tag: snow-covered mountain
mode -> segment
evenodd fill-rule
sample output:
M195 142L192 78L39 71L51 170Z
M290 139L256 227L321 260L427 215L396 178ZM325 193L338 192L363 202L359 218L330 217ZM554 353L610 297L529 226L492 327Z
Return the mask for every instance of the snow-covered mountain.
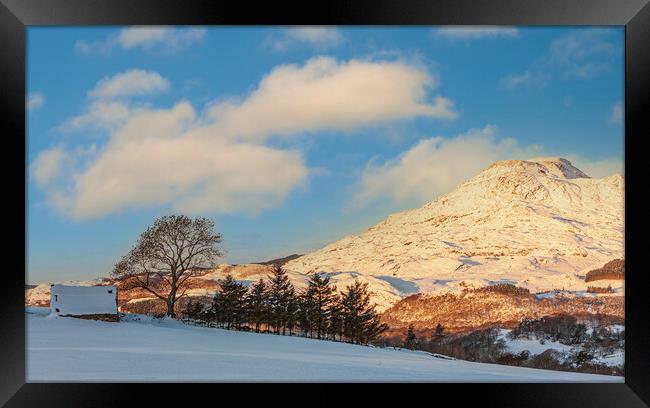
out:
M468 288L476 288L497 283L509 283L526 288L535 293L557 289L579 293L587 289L583 274L615 258L624 258L624 177L618 174L600 179L591 178L563 158L534 158L536 159L498 161L449 193L426 204L420 208L391 215L385 220L358 235L347 236L319 250L285 263L287 270L304 274L320 271L330 272L335 283L341 288L355 279L368 282L380 310L384 310L405 296L415 293L459 292ZM622 295L622 281L612 281L615 294Z

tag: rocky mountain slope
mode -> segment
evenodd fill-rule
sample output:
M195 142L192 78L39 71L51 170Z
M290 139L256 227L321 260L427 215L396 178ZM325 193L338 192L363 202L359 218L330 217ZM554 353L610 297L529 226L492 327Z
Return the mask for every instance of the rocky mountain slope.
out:
M536 293L557 289L579 293L588 289L583 277L587 271L601 266L612 259L623 257L624 177L619 174L600 179L592 179L563 158L536 158L536 159L499 161L447 194L432 201L420 208L391 215L386 220L358 235L348 236L321 249L285 263L286 269L304 274L320 271L330 272L334 282L340 285L357 278L368 282L381 309L386 309L403 297L416 293L459 293L465 289L508 282ZM613 287L617 294L622 294L623 281L617 281Z
M440 323L447 332L460 332L492 326L513 327L525 319L534 319L551 315L569 315L581 317L595 316L621 325L624 321L624 298L620 296L576 296L562 291L554 296L537 296L519 288L514 290L512 285L495 285L472 290L466 290L458 294L448 293L435 295L427 294L412 295L398 302L382 314L382 321L388 324L393 332L403 333L410 324L416 329L421 330L433 329Z

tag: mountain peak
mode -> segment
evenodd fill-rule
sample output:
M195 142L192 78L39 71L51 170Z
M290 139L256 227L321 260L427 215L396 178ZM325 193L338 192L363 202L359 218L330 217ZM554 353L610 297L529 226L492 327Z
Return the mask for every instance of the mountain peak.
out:
M500 160L491 165L488 169L498 169L502 171L524 171L544 174L566 179L591 178L575 166L568 160L560 157L538 157L525 160Z
M569 160L559 157L538 157L529 159L526 161L537 163L542 165L548 168L552 172L557 175L561 175L566 178L570 179L579 178L591 178L583 172L572 164Z

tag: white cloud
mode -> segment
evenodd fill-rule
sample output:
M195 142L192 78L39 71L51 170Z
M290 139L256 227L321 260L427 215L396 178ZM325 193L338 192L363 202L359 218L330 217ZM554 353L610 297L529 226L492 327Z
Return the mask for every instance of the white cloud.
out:
M190 27L188 28L179 28L167 26L132 26L120 30L117 35L110 36L103 40L95 41L90 43L82 40L75 41L75 48L78 52L86 54L97 53L106 55L110 53L116 46L126 50L138 48L148 50L155 50L165 52L176 52L186 48L202 40L207 35L207 30L203 28Z
M524 87L531 88L529 87L541 88L545 86L551 77L543 73L527 71L521 74L515 74L504 77L499 82L499 87L510 90L520 87Z
M621 56L622 44L615 44L609 37L612 30L596 28L580 28L551 41L547 52L531 64L530 68L523 73L505 76L498 82L501 88L511 90L521 86L541 88L547 85L552 76L567 79L577 79L586 80L595 78L605 74L612 70L614 62Z
M45 186L51 181L55 179L60 175L64 162L68 156L66 151L60 147L49 149L41 152L30 166L30 172L39 186Z
M128 118L130 113L130 109L125 103L112 101L98 101L94 101L90 104L86 113L73 117L68 120L59 128L64 131L71 131L93 127L100 129L108 129L106 130L116 129L123 125Z
M609 118L609 121L613 123L622 123L624 115L623 104L619 101L613 105Z
M310 27L295 27L282 30L278 32L274 32L266 37L264 44L276 51L286 51L294 46L304 45L312 47L322 51L323 50L338 46L344 39L340 31L334 27L322 27L312 26Z
M606 29L599 29L589 28L587 29L579 29L552 41L546 58L548 64L560 70L563 76L570 78L589 79L599 76L611 70L614 57L618 55L621 44L617 45L608 39L610 31Z
M169 89L169 81L156 72L137 69L133 69L115 75L111 77L106 77L99 81L94 89L90 90L88 94L91 98L102 99L112 99L122 97L127 97L164 92Z
M450 39L458 39L467 40L471 39L494 38L500 37L513 38L519 36L519 30L515 27L483 26L455 26L451 27L447 27L436 29L435 34L439 37Z
M202 28L187 28L181 29L169 27L140 26L142 27L130 27L121 30L118 36L118 42L123 48L128 49L137 47L148 48L162 46L176 50L185 48L203 39L208 31Z
M71 119L76 125L104 124L109 136L105 145L78 162L63 181L45 177L49 203L66 216L80 220L99 217L127 209L165 205L190 213L254 213L279 205L294 190L304 185L310 173L300 152L290 148L278 148L265 145L264 141L271 136L301 134L323 130L350 131L362 126L419 116L448 119L455 116L449 100L438 96L429 104L426 93L435 87L435 79L421 67L410 66L403 62L359 61L338 62L330 58L315 58L302 66L288 65L277 67L261 80L256 90L238 102L230 101L209 105L203 115L198 115L188 102L179 102L170 109L154 109L142 106L134 108L128 101L92 100L87 115ZM34 173L49 174L45 161L37 159L33 164ZM111 97L122 92L107 92Z
M62 204L69 201L71 196L74 192L70 182L75 176L75 170L83 160L92 159L96 153L96 146L92 144L86 147L78 147L70 149L66 149L61 146L54 147L40 152L29 167L29 177L35 180L36 184L45 191L47 204L56 209L61 208Z
M43 94L38 92L33 92L28 95L26 99L26 110L29 111L33 111L39 108L44 104L45 98Z
M72 131L92 127L109 131L117 129L123 125L135 109L128 103L130 97L149 95L168 91L170 87L169 81L156 72L133 69L100 80L93 89L87 93L90 100L87 112L69 119L59 128L64 131Z
M81 54L92 54L109 55L116 43L114 38L108 38L110 39L96 41L92 42L88 42L84 40L75 40L74 47L75 51Z
M474 129L454 137L435 137L421 140L412 147L395 158L381 164L370 162L362 173L359 189L352 201L352 206L362 206L374 200L385 197L399 202L412 201L419 203L430 200L448 192L462 182L473 176L496 160L518 158L523 159L537 154L539 150L537 146L520 147L514 139L496 139L497 127L487 126L482 129Z
M442 119L453 119L457 116L451 100L440 96L435 97L432 102L427 102L427 91L436 87L435 78L422 68L401 62L352 60L338 63L334 58L320 57L307 61L303 66L285 65L275 68L262 80L256 90L242 102L225 101L210 107L209 114L218 121L220 133L244 138L257 139L272 135L284 135L320 129L348 131L373 123L421 116Z
M292 150L282 150L249 143L235 143L216 137L209 137L210 132L196 131L192 128L198 124L195 111L188 102L180 102L170 109L151 110L141 109L131 115L125 125L113 134L105 146L84 163L79 163L64 183L47 189L49 203L61 213L76 220L95 218L129 209L163 205L170 205L177 210L190 213L213 212L235 212L254 213L277 205L285 199L289 192L305 183L308 173L300 153ZM56 174L54 163L61 163L54 158L55 154L46 152L32 163L32 170L42 183L53 182ZM57 159L66 153L57 150Z

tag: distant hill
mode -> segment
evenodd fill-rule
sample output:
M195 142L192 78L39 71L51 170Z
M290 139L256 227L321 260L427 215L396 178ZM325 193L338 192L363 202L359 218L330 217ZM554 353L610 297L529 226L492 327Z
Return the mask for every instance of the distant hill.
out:
M278 264L283 265L290 261L294 260L301 257L303 255L297 254L293 254L282 258L273 259L268 261L255 263L256 264L267 265Z

